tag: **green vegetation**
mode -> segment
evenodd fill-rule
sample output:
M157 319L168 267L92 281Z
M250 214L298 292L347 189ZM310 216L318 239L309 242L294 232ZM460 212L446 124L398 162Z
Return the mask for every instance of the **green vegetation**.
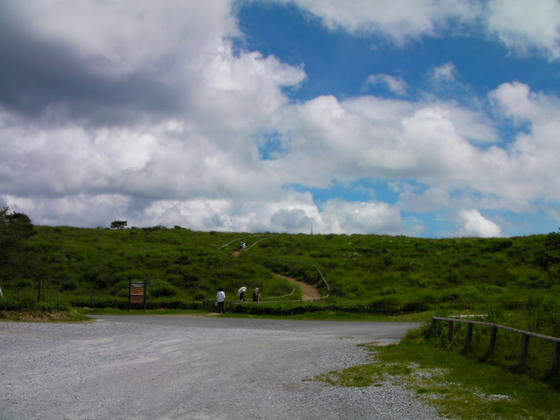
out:
M127 307L129 281L147 281L147 308L194 309L211 310L217 287L223 287L228 294L229 310L253 314L288 315L317 312L371 313L388 315L432 311L443 314L459 311L489 313L517 313L526 320L542 302L556 300L560 295L560 233L501 239L425 239L376 235L324 235L256 234L197 232L178 227L170 229L160 226L149 228L87 228L32 226L26 215L10 214L4 208L1 219L2 263L7 268L0 273L0 285L4 292L0 309L33 308L41 289L41 300L52 305L70 305L74 307ZM274 273L282 274L316 286L327 299L315 302L286 302L301 299L300 290L290 296L293 287L287 280L276 277ZM261 288L265 304L230 305L237 300L236 291L242 285ZM233 257L241 239L248 244L248 251ZM553 334L545 324L532 322L537 331ZM284 296L285 303L266 303L272 296ZM324 283L317 268L324 274L328 284Z
M379 384L387 380L410 389L421 399L437 408L440 414L453 418L536 418L551 419L560 417L560 394L547 384L523 375L519 375L494 365L479 362L474 358L465 356L456 351L438 346L434 339L427 339L429 328L411 333L400 344L378 347L368 346L376 360L367 364L329 373L315 378L332 385L347 386L365 386Z

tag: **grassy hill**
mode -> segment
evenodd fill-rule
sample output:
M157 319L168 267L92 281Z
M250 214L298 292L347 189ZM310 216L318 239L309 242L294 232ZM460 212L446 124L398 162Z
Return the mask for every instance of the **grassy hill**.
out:
M37 281L42 278L44 301L67 302L80 306L118 306L127 303L129 280L143 280L148 282L149 303L156 306L186 307L200 301L213 300L218 287L223 287L231 298L241 285L261 288L264 298L291 293L292 285L272 274L279 273L316 285L322 295L329 295L328 299L307 306L315 308L327 306L347 310L386 313L423 311L430 309L443 310L447 308L521 310L555 304L560 296L560 247L559 234L493 239L464 238L458 239L423 239L397 236L363 235L246 234L238 233L195 232L182 228L167 229L162 227L113 230L36 226L36 234L26 241L20 253L19 269L3 275L0 279L5 296L3 303L37 299ZM231 256L243 239L249 249L238 257ZM328 285L322 280L317 268L323 273Z

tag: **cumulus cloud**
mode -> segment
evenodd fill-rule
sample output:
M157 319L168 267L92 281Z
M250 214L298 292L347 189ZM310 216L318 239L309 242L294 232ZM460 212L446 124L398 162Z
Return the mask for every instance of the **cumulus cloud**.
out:
M501 229L497 224L481 215L479 211L475 209L464 210L459 213L460 227L457 235L465 237L469 236L482 237L497 237L502 236Z
M524 0L493 0L488 3L488 13L485 18L489 31L493 32L509 48L513 51L520 54L527 54L536 49L551 60L557 60L560 56L560 3L556 0L541 0L537 2L528 2Z
M22 212L32 217L33 223L41 225L65 225L81 227L108 227L112 220L130 220L130 197L117 194L81 194L67 195L59 197L39 196L28 196L6 195L0 196L0 203L15 211Z
M366 0L347 2L340 2L336 0L276 0L280 3L292 3L312 13L320 18L328 28L335 29L341 28L354 33L378 33L388 37L398 44L424 36L434 35L438 28L448 26L450 20L454 20L456 24L473 20L480 12L480 5L475 2L469 2L450 0L378 0L374 2Z
M334 30L341 28L352 33L375 33L389 38L398 45L427 36L437 37L460 28L466 32L471 31L481 23L488 34L496 38L514 52L520 54L527 54L535 50L551 60L560 59L560 3L556 0L541 0L537 2L529 2L525 0L505 0L475 1L447 0L379 0L374 2L366 0L347 2L340 2L336 0L275 0L279 3L292 3L310 12L321 19L326 27Z
M386 74L372 74L368 76L366 83L369 85L381 84L385 85L389 90L397 95L404 96L407 92L407 84L402 78L393 76Z
M296 87L307 78L304 70L258 52L234 49L231 37L239 33L228 1L203 5L176 0L157 8L152 1L99 2L94 0L75 3L52 1L39 2L1 2L0 33L8 42L0 44L2 56L13 57L0 67L0 82L4 88L0 97L0 202L30 215L36 223L88 226L107 225L114 219L127 219L130 225L177 225L205 230L316 232L407 233L400 211L427 211L443 208L529 208L536 199L560 199L560 180L555 178L559 143L554 141L560 128L558 99L517 82L502 84L489 94L498 115L529 123L530 129L519 134L511 145L500 144L496 129L485 114L450 101L387 99L371 95L342 99L327 95L296 103L289 101L282 88ZM339 14L340 2L297 1L298 5L320 15L329 27L341 26L353 31L383 31L398 42L429 34L453 16L465 22L479 9L470 3L448 1L417 3L421 12L406 2L366 2L358 10L353 2ZM399 203L328 201L317 207L311 195L294 192L290 185L328 188L334 182L350 182L358 179L415 180L423 188L400 192ZM492 234L492 222L470 211L460 218L465 234ZM259 150L262 133L273 133L283 153L264 161ZM405 95L407 87L403 80L386 74L370 75L370 83L382 83L398 95ZM452 81L457 71L451 62L437 69L439 80Z
M404 232L401 216L399 210L385 203L379 202L347 202L339 200L330 200L325 204L322 216L323 222L320 226L319 231L337 233L355 232L362 233L371 233L398 234Z

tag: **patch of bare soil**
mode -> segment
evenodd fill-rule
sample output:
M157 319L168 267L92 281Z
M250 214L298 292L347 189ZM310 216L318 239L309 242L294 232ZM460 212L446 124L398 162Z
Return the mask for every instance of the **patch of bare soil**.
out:
M320 294L316 287L304 282L302 282L290 277L275 273L273 274L277 277L287 280L294 285L299 287L301 289L304 301L309 301L316 300L321 298Z

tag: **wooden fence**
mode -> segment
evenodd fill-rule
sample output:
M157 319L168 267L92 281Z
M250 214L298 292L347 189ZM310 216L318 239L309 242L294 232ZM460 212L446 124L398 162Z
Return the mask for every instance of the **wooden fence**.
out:
M523 367L527 360L529 349L529 341L531 337L546 340L554 343L555 346L550 375L558 374L560 366L560 338L545 335L492 323L468 320L456 318L432 317L432 326L434 335L438 335L438 322L448 322L448 340L450 344L453 340L454 328L454 323L463 323L468 325L465 340L465 349L467 349L471 342L473 329L474 325L492 328L491 333L489 347L485 357L490 357L493 353L495 348L497 337L497 330L501 329L520 334L524 337L523 338L520 352L519 367Z

